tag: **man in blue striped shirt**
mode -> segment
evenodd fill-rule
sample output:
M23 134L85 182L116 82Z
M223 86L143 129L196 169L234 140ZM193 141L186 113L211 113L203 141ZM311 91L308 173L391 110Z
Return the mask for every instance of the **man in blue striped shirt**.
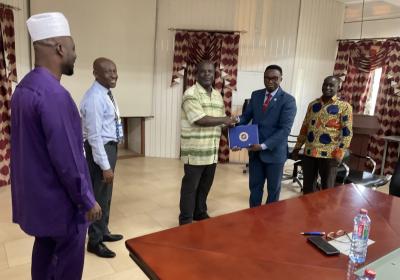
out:
M115 257L115 253L105 246L103 242L109 242L121 240L123 236L119 234L111 234L108 227L109 221L109 215L112 193L114 172L117 156L117 146L122 136L122 127L118 107L112 95L110 89L115 88L118 77L115 63L109 59L105 58L97 58L93 64L93 73L95 77L94 83L85 94L80 106L80 110L82 118L83 132L83 136L85 140L85 150L95 196L103 211L102 219L92 224L89 228L89 238L87 250L101 257L110 258Z

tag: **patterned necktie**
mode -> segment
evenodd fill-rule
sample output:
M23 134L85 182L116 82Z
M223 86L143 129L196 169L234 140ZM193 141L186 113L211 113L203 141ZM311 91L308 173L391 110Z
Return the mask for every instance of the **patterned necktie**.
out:
M272 98L272 94L270 92L267 96L267 97L264 102L262 107L262 111L265 112Z
M107 91L109 92L107 93L112 102L115 108L115 102L111 91Z
M118 116L116 110L116 105L112 94L111 91L107 91L109 92L107 93L112 102L114 106L115 117L116 133L116 137L118 142L120 139L119 131L118 126L119 122L118 124Z

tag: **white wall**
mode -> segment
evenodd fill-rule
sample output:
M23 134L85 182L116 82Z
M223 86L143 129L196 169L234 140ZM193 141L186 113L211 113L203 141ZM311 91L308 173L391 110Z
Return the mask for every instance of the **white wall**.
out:
M70 77L63 76L62 83L70 92L75 101L79 103L83 95L91 85L94 79L92 72L92 62L98 57L103 56L112 59L117 65L119 79L113 93L118 103L122 117L143 116L152 116L152 99L155 31L156 13L156 0L120 0L116 1L100 0L65 0L61 1L47 0L31 0L31 14L56 11L62 12L68 18L72 34L76 45L77 59L75 65L75 74Z
M174 32L167 30L171 27L180 28L235 30L245 30L248 32L241 35L239 59L238 91L233 93L233 109L239 109L243 99L250 96L251 91L263 87L262 76L265 66L273 63L280 64L284 71L282 87L296 97L298 108L293 133L298 131L308 103L320 95L322 79L332 73L336 49L336 41L342 29L344 8L343 4L332 0L204 0L152 0L147 3L157 3L157 17L156 34L149 32L148 36L155 36L156 47L152 90L152 101L151 110L154 116L146 120L145 151L146 156L174 158L179 157L180 133L180 106L183 86L170 87L173 54ZM82 49L98 52L99 42L95 44L87 41L77 45L78 59L88 62L92 59L90 55L83 55ZM79 32L88 28L86 24L91 20L87 17L80 17L78 26L74 22L71 30ZM80 75L79 82L89 85L91 80L90 66L86 66L86 72ZM107 50L110 55L118 53L122 44L111 44ZM140 53L144 48L135 42L130 45L130 51ZM22 53L16 58L22 57L25 64L18 70L29 70L29 60ZM132 95L121 106L141 100L142 96ZM140 17L132 17L133 24L139 27L144 24ZM17 33L27 35L25 25L22 20ZM62 1L71 11L80 5L72 5L70 1ZM117 5L118 9L129 13L128 6ZM60 1L45 1L50 2L46 9L50 9ZM99 13L96 7L92 12L92 18ZM10 2L26 3L27 0L15 0ZM118 21L119 17L115 16L109 21ZM113 30L103 30L105 35ZM128 58L122 65L129 64ZM86 26L80 30L80 25ZM36 0L31 2L44 2ZM24 49L20 47L17 52Z
M396 37L400 36L400 0L376 0L372 1L365 1L364 6L362 1L346 1L347 3L345 13L345 21L343 29L342 39L378 38L392 37Z
M275 63L283 66L284 76L282 87L293 94L297 98L299 112L293 131L298 132L308 102L319 96L323 77L332 73L336 51L336 41L339 37L342 29L344 9L344 4L331 0L221 0L217 1L213 0L158 0L158 14L153 102L154 118L146 120L146 156L168 157L175 158L179 157L179 137L180 105L182 93L182 86L170 87L172 65L174 32L168 31L169 27L221 30L247 30L247 33L241 34L239 54L238 92L233 92L233 110L238 109L244 98L250 96L252 90L262 87L262 74L266 65Z
M298 109L295 121L293 126L292 133L297 135L299 133L303 119L305 115L308 104L313 100L321 95L321 89L323 80L327 75L332 75L334 67L337 49L337 40L341 35L344 16L344 4L335 1L325 0L302 0L296 52L296 58L292 91L296 99Z
M368 21L364 22L362 28L362 34L361 36L361 23L357 22L353 23L344 23L343 28L342 39L348 39L371 38L394 37L400 37L400 18L396 19L392 19Z

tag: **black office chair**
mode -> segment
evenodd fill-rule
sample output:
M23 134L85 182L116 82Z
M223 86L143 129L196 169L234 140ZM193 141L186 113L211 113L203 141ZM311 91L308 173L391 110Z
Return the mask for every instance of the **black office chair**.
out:
M352 153L348 151L345 156L344 160L338 168L338 174L337 172L336 182L340 184L345 184L352 183L364 186L364 187L375 188L382 186L388 183L390 177L386 176L382 176L375 174L376 167L376 163L371 157L367 156L363 156ZM362 171L350 169L349 164L351 157L363 158L369 161L373 167L371 172L366 171Z
M389 194L392 195L400 197L400 157L398 161L389 186Z
M294 160L293 169L291 173L284 173L282 179L282 181L292 180L293 183L297 183L302 191L303 191L303 186L302 181L303 177L302 168L302 161L303 155L301 151L299 154L299 158L298 160ZM288 159L293 160L292 155L293 149L294 151L294 146L297 141L298 136L294 135L289 135L288 143L291 144L288 149Z

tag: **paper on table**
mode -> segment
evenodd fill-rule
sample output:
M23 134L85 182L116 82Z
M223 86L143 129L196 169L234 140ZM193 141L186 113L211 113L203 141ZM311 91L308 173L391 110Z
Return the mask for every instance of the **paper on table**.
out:
M344 235L328 242L329 243L337 249L343 254L348 256L350 251L351 241L350 242L351 236L351 235L348 236ZM367 244L369 246L374 243L376 242L370 239L369 239Z

